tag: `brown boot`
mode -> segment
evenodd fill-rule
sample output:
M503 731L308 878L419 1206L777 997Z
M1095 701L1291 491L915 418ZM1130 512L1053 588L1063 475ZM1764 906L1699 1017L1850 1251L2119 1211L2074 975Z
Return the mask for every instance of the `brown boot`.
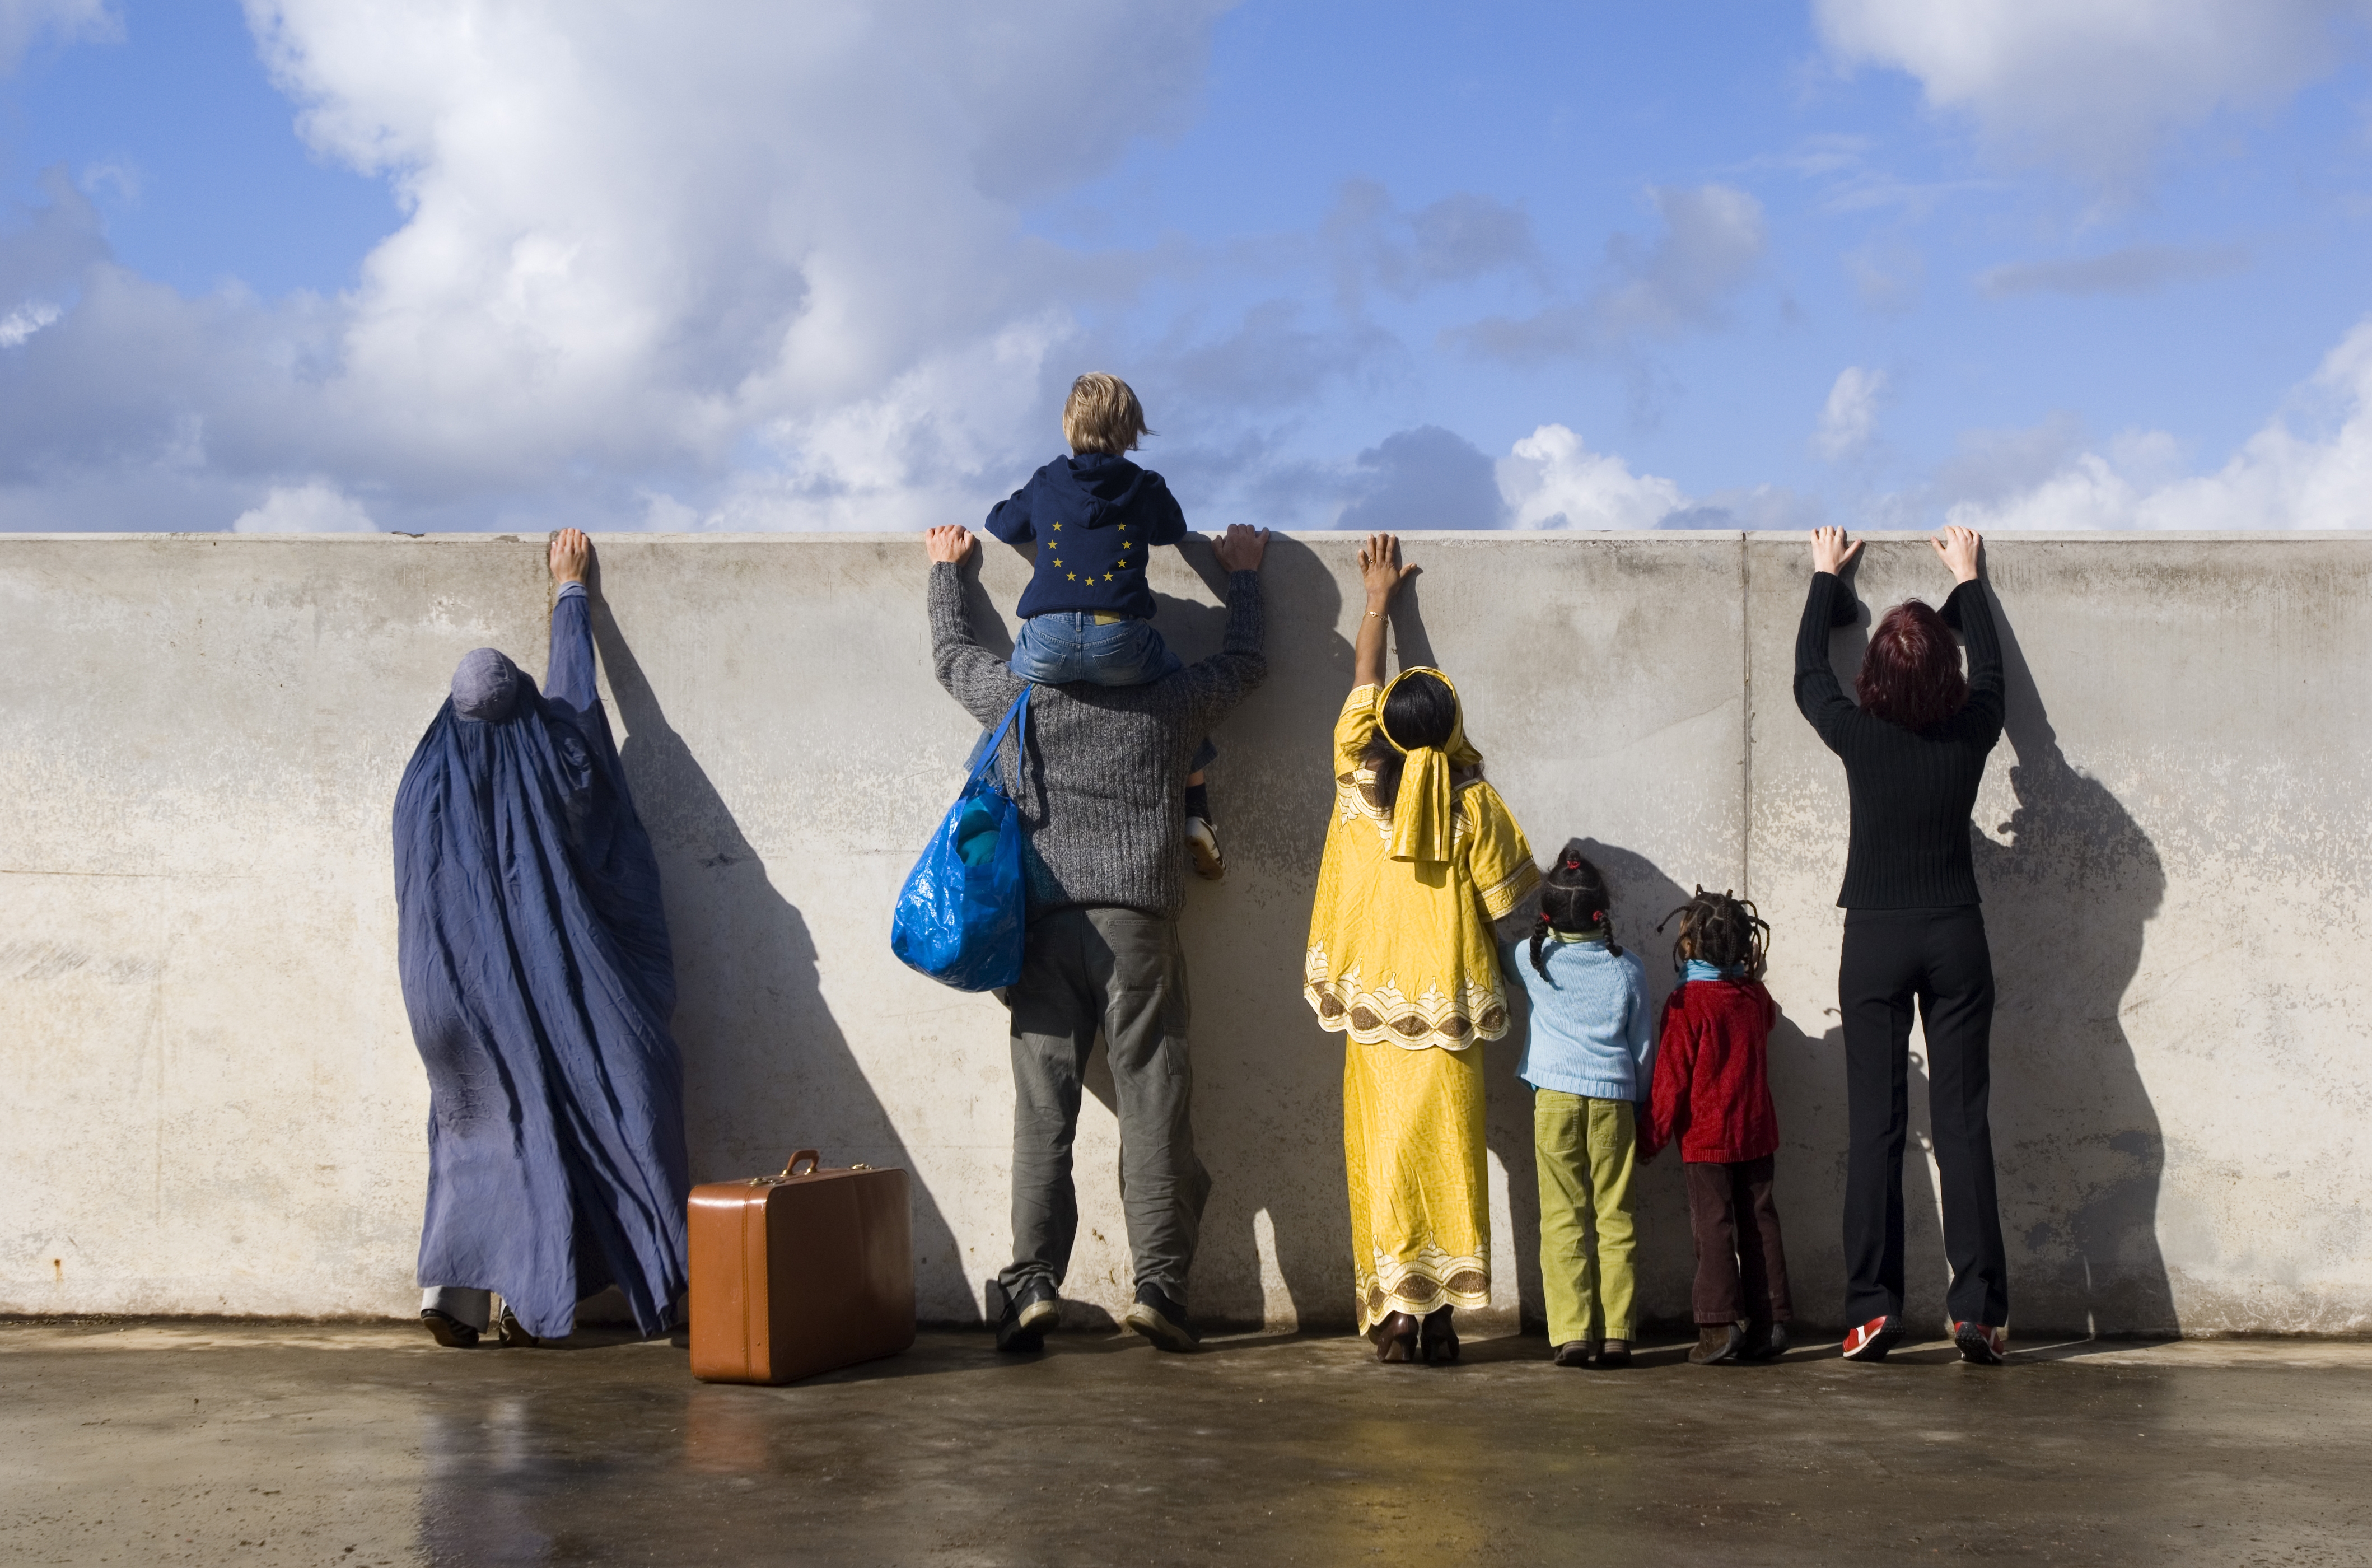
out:
M1604 1342L1595 1365L1600 1369L1612 1370L1626 1368L1631 1365L1631 1349L1627 1340L1609 1339Z
M1767 1321L1749 1321L1739 1353L1741 1360L1759 1363L1775 1360L1785 1353L1789 1342L1785 1324Z
M1745 1337L1737 1323L1713 1325L1700 1325L1699 1343L1687 1354L1689 1362L1695 1365L1709 1365L1735 1362Z
M1599 1353L1600 1347L1598 1342L1585 1341L1572 1341L1554 1347L1552 1358L1554 1365L1560 1367L1574 1368L1586 1367L1595 1360Z

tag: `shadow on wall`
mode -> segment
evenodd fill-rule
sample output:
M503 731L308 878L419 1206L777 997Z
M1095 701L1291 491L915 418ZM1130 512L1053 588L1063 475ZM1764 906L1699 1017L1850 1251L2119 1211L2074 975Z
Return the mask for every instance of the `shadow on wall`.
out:
M796 1147L819 1147L829 1163L913 1167L894 1126L865 1077L820 992L814 946L801 913L782 897L701 766L669 723L606 601L596 593L592 616L595 639L627 736L621 757L658 857L678 978L679 1002L672 1026L684 1060L686 1120L693 1182L741 1178L778 1170ZM974 1301L956 1240L928 1190L915 1180L913 1223L917 1295L926 1302Z
M2122 1001L2138 969L2145 924L2159 910L2167 882L2157 849L2112 793L2068 763L2007 618L1996 606L2006 674L2006 732L2016 758L2008 777L2017 805L1999 842L1971 827L1998 991L1993 1038L1993 1118L2005 1237L2011 1250L2013 1320L2035 1326L2115 1335L2169 1335L2180 1330L2155 1225L2165 1156L2160 1125L2121 1022Z
M1343 600L1332 575L1308 544L1273 536L1262 572L1268 614L1264 649L1272 668L1336 671L1340 682L1272 679L1250 696L1212 738L1221 752L1209 772L1211 798L1229 859L1227 880L1215 886L1191 877L1180 924L1192 997L1197 1145L1214 1179L1194 1266L1191 1306L1212 1324L1253 1325L1289 1318L1306 1328L1349 1326L1354 1304L1341 1135L1341 1037L1321 1032L1302 997L1304 935L1332 799L1331 733L1351 677L1351 646L1336 629ZM1172 649L1188 664L1219 650L1225 631L1227 582L1204 540L1190 539L1180 550L1208 592L1209 601L1160 597L1157 624ZM1099 1046L1087 1087L1109 1107L1112 1089ZM1264 1274L1279 1280L1285 1300L1272 1300ZM1082 1167L1082 1180L1112 1179Z

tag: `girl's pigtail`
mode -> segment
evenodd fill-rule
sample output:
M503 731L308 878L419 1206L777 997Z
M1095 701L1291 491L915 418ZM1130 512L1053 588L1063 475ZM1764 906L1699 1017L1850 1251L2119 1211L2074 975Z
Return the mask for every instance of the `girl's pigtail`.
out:
M1599 911L1599 922L1603 928L1608 950L1610 956L1618 958L1623 956L1624 949L1615 938L1613 929L1610 911Z
M1544 942L1552 924L1550 916L1544 909L1538 913L1529 940L1529 956L1531 964L1544 980L1550 977L1543 952Z

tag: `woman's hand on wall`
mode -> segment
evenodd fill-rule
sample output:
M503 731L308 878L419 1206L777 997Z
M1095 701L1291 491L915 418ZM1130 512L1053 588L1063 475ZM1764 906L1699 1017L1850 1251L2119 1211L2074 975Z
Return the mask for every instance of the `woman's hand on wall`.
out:
M1820 527L1810 531L1814 572L1841 575L1843 570L1859 553L1863 543L1857 540L1848 543L1846 530L1838 527Z
M548 562L552 578L561 584L586 582L591 555L589 538L581 530L568 527L553 534L548 547Z
M1401 584L1418 572L1417 566L1401 564L1398 537L1386 533L1370 534L1359 551L1358 560L1368 609L1379 611L1388 609Z
M959 564L969 556L974 546L974 538L968 528L957 525L944 525L928 528L925 540L930 561L934 563Z
M1959 584L1972 582L1978 578L1982 537L1973 530L1960 526L1949 526L1930 541Z

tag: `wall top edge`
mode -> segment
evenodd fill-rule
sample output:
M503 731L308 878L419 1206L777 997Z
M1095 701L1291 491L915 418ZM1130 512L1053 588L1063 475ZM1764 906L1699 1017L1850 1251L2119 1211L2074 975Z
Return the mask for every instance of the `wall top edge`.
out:
M548 535L520 532L388 533L250 533L161 531L0 532L0 549L10 543L160 542L249 545L293 543L388 547L541 544ZM1758 544L1804 544L1804 530L1650 529L1643 530L1507 530L1405 531L1397 537L1433 545L1513 542ZM2321 543L2349 541L2372 543L2372 526L2363 529L2107 530L2005 530L1985 535L1989 543ZM666 544L670 546L832 543L878 545L918 543L920 531L652 532L627 530L594 532L588 536L598 542ZM1274 536L1302 543L1350 542L1361 536L1347 529L1274 530ZM1879 542L1911 542L1933 537L1927 530L1852 530L1851 538Z

